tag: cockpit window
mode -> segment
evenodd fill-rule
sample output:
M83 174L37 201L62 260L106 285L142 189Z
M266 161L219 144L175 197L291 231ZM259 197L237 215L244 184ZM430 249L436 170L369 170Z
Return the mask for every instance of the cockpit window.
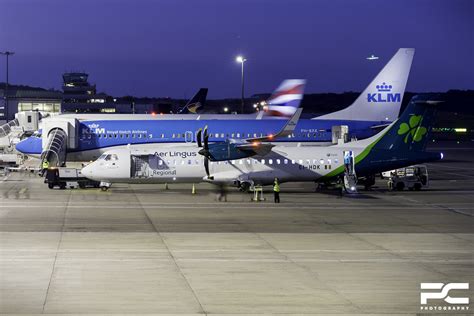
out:
M114 161L118 160L118 156L115 154L108 154L105 156L105 160L108 161Z
M107 155L108 154L103 153L105 154L103 154L97 159L101 160L104 160Z

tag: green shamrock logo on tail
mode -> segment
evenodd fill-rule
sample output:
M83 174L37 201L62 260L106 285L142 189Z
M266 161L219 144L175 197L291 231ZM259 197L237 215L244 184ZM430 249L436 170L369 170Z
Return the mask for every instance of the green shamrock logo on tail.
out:
M410 135L415 142L419 142L427 132L427 129L421 125L422 116L420 115L412 115L409 120L409 124L405 123L400 124L398 131L398 135L402 135L407 134L404 138L404 142L407 143Z

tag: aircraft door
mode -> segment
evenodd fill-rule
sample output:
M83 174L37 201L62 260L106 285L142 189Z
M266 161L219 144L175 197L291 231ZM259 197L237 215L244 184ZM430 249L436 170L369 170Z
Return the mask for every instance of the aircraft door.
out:
M353 151L345 151L343 152L344 162L344 185L346 192L351 193L356 193L357 191L356 185L357 183L357 178L355 170L355 159Z
M186 131L185 134L185 141L186 143L190 143L193 142L193 132L191 131Z

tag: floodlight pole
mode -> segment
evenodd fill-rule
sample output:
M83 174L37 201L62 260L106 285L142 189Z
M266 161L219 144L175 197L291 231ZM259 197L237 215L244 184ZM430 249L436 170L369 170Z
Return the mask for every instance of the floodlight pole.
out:
M8 96L9 76L9 56L14 54L14 52L6 51L4 52L0 52L0 55L2 55L6 56L6 83L4 92L5 106L4 112L5 116L5 120L8 121L8 110L9 112L8 103Z
M245 59L243 59L241 65L241 112L243 115L244 111L244 65Z
M244 63L248 60L242 56L237 56L236 59L237 62L241 63L241 112L243 115L244 111Z

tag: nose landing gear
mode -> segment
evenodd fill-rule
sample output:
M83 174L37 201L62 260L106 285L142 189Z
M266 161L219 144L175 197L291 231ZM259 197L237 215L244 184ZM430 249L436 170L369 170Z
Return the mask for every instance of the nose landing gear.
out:
M105 182L101 181L103 182L100 182L99 186L101 190L101 191L105 192L106 191L110 188L111 184L112 183Z

